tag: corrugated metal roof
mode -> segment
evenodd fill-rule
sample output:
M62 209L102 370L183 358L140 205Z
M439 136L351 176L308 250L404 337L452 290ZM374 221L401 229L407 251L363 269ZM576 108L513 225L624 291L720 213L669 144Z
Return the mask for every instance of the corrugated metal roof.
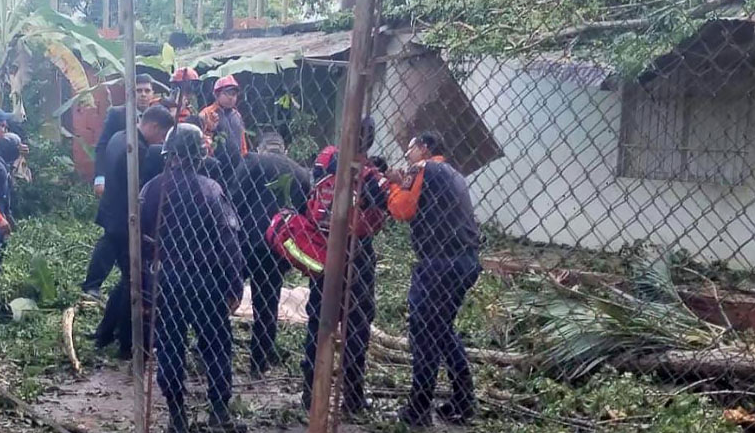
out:
M211 58L219 60L235 57L257 57L261 56L274 58L291 57L329 57L349 49L351 41L351 31L330 33L320 32L300 33L276 37L241 38L211 41L209 47L204 44L178 52L177 59L180 64L191 64L202 58Z

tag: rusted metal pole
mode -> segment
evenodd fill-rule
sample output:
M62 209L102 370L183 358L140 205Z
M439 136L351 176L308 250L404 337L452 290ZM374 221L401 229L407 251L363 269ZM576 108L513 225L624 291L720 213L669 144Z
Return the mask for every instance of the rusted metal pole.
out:
M349 225L349 210L353 196L353 179L354 173L351 167L355 157L360 130L361 117L365 96L367 69L370 63L370 39L372 34L375 0L361 0L356 8L346 88L342 131L340 145L330 232L328 240L328 251L325 269L325 276L319 328L309 425L309 433L327 433L330 396L334 355L334 339L337 328L343 292L345 264Z
M144 433L146 428L145 413L144 364L143 318L142 287L141 233L139 205L139 154L136 119L135 66L134 9L133 0L120 0L120 8L123 20L124 38L124 72L126 107L127 167L127 184L128 188L130 285L131 297L132 342L132 364L134 387L134 421L136 433Z

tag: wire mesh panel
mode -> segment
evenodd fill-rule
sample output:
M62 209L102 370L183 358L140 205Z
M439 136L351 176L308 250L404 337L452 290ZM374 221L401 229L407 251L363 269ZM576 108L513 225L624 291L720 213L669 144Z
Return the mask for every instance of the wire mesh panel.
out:
M376 122L376 146L369 153L385 157L395 170L388 173L392 185L387 207L393 220L377 237L376 319L371 334L367 390L382 414L398 411L398 419L411 425L471 421L508 428L515 425L583 430L658 428L668 414L631 405L662 401L671 406L689 403L699 411L685 429L696 431L724 430L743 420L735 415L751 410L749 314L753 241L749 212L753 195L748 134L751 97L751 21L708 18L687 23L695 28L632 73L609 61L598 61L602 54L586 34L547 42L549 49L523 49L521 55L456 57L454 51L432 47L449 27L431 27L412 35L397 31L383 34L374 77L371 112ZM538 30L546 38L574 28L547 28ZM565 399L584 399L584 404L565 403Z
M724 20L696 11L684 36L659 44L639 66L622 64L589 35L657 28L627 17L632 13L656 15L631 2L604 5L616 22L598 14L594 24L572 27L574 11L554 10L569 17L509 35L517 47L495 54L458 55L457 47L438 48L443 28L382 29L375 39L367 105L354 161L340 161L334 144L340 138L346 71L342 61L302 61L277 73L239 73L236 105L250 146L228 167L219 156L230 138L198 122L207 134L195 155L166 147L166 169L143 190L150 305L157 380L172 418L157 410L159 422L193 419L232 428L304 422L312 402L317 347L323 303L339 303L331 420L374 427L397 422L414 426L457 423L491 431L555 429L579 431L730 431L753 410L750 381L755 370L750 350L753 252L751 130L753 25L738 12ZM343 298L324 299L325 262L338 164L351 164L355 182L345 188L352 202ZM212 80L203 83L196 106L209 105L219 99ZM524 24L498 10L490 10L515 29Z

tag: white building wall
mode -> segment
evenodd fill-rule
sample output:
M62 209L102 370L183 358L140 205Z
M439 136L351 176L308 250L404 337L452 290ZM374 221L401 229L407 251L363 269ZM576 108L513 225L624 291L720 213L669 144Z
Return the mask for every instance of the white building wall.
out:
M624 244L646 238L653 242L677 248L684 248L709 260L730 260L733 267L749 268L755 265L755 212L753 183L734 187L704 184L615 178L621 111L619 92L580 87L571 83L529 75L513 64L503 65L487 60L476 68L463 85L467 94L503 149L504 156L468 176L478 218L482 222L498 222L510 235L527 237L532 240L616 251Z

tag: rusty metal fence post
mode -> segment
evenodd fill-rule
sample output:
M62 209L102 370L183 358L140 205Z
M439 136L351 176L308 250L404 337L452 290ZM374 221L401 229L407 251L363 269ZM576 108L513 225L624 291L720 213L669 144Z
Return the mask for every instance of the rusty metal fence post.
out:
M328 242L328 252L325 270L325 279L319 329L309 426L309 433L326 433L328 425L328 417L335 346L333 340L338 324L344 281L344 275L349 223L348 215L352 197L353 172L352 167L359 135L361 116L365 98L368 68L370 63L370 50L373 26L375 0L366 0L359 3L355 10L355 19L350 56L350 67L348 71L344 105L343 126L339 148L339 161L336 175L335 198L332 210L333 214Z

